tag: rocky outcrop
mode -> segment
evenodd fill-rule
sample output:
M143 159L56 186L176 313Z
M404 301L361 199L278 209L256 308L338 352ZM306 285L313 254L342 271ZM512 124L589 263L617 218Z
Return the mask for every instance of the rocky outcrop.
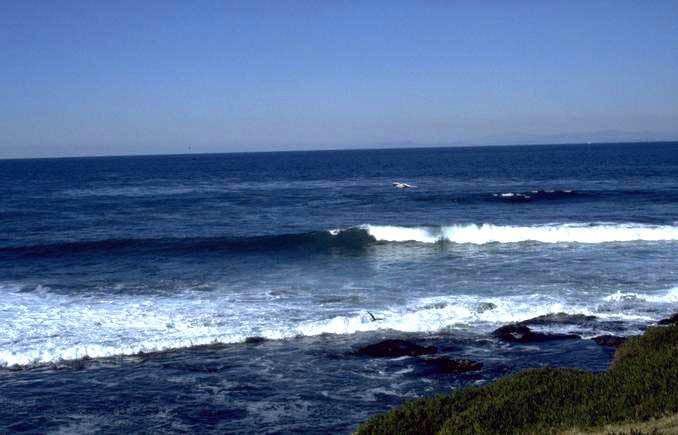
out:
M616 336L612 335L603 335L592 338L593 341L602 346L608 347L612 347L616 348L623 344L623 343L627 341L627 337Z
M516 323L519 325L572 325L588 323L598 320L596 316L580 314L570 314L561 312L559 313L552 313L540 316Z
M489 302L481 302L477 307L477 311L478 313L482 313L488 311L493 310L497 307L496 304Z
M545 341L557 340L578 339L582 337L574 334L559 334L535 332L525 325L517 324L512 324L510 325L506 325L495 330L492 334L495 337L507 342L524 343L544 342Z
M433 346L421 346L406 340L390 339L359 348L356 354L372 357L390 357L413 356L427 355L437 353L437 348Z
M671 325L678 324L678 313L674 313L671 317L664 319L658 321L657 324L660 325Z
M463 373L480 370L484 365L481 363L466 359L451 359L447 357L438 357L436 358L429 358L424 360L425 365L434 371L440 373Z

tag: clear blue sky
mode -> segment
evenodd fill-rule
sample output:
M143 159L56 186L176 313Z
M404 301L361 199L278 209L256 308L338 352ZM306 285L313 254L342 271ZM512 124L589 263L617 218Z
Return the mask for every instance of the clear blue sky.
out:
M678 138L678 1L372 1L368 2L320 1L48 1L7 1L0 2L0 157L128 154L366 147L405 144L469 144L595 140Z

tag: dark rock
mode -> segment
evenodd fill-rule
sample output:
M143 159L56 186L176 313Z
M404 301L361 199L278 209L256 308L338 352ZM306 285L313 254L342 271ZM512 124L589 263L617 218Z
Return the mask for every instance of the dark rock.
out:
M508 342L525 343L549 341L554 340L577 339L581 338L580 336L573 334L562 334L542 333L533 331L525 325L515 324L506 325L495 330L492 334L495 337Z
M495 309L497 307L494 303L488 302L483 302L478 305L477 309L478 313L481 313Z
M448 304L445 302L435 302L437 303L432 303L427 305L422 308L424 309L441 309L445 308Z
M373 357L390 357L415 356L431 354L435 354L437 351L436 347L432 346L420 346L412 342L404 340L385 340L377 343L362 347L356 353L363 355Z
M678 324L678 312L670 317L665 319L660 320L656 323L659 325L667 325Z
M602 335L593 338L592 340L598 344L602 346L610 347L614 347L614 348L618 347L622 344L627 341L627 337L616 336L612 335Z
M245 339L245 343L248 344L259 344L264 342L268 340L267 339L263 337L255 336L251 336L253 337L248 337Z
M76 370L82 370L90 366L93 362L92 358L88 356L85 356L79 359L69 360L63 360L49 364L48 367L53 370L69 370L67 369Z
M439 357L424 360L426 365L438 372L445 373L462 373L479 370L483 367L482 363L466 359L451 359L447 357Z
M562 313L552 313L540 316L516 323L519 325L569 325L586 323L598 320L596 316L580 314L569 314L561 312Z

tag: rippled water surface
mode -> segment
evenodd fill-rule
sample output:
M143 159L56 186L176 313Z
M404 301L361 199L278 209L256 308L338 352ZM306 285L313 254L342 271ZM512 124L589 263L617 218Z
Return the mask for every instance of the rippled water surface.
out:
M349 431L362 419L411 398L487 381L520 368L547 364L604 370L612 352L586 339L602 333L635 334L678 307L678 144L639 144L279 153L0 161L0 365L8 369L36 367L25 371L0 370L0 428L76 431L104 430ZM475 359L486 364L480 372L464 376L432 373L417 358L371 359L354 355L357 347L385 337L406 337L437 346L442 355ZM595 321L541 326L552 332L577 332L584 340L513 346L494 340L488 333L504 324L556 312L595 316ZM52 365L86 356L105 358L57 370ZM394 189L394 180L417 186L411 189Z

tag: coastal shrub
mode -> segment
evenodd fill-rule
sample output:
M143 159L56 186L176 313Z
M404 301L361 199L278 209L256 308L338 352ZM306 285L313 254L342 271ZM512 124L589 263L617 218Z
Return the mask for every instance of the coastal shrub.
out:
M482 387L472 387L436 397L411 401L386 413L373 417L358 428L357 434L392 434L401 433L436 434L556 433L574 427L601 427L608 424L649 420L678 412L678 324L673 326L649 328L643 336L630 339L618 349L610 369L603 373L593 373L581 370L546 368L527 370Z

